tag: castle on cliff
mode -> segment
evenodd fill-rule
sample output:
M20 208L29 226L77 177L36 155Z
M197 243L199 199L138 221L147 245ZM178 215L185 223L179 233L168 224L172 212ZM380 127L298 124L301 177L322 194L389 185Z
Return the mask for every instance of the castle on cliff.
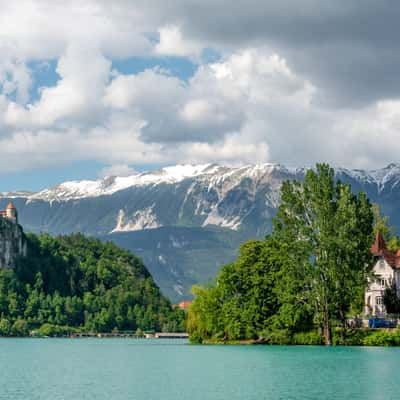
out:
M11 203L9 203L6 209L0 211L0 268L14 268L19 257L27 255L27 240L22 228L18 223L18 214L15 206Z
M18 223L18 214L16 209L12 202L7 205L7 206L6 210L0 210L0 218L5 218L16 224Z

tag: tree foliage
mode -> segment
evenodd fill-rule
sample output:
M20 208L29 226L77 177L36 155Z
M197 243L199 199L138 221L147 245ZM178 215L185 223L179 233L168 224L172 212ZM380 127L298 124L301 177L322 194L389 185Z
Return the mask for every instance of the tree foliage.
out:
M225 340L234 340L250 338L257 338L258 334L266 327L270 318L276 313L279 306L277 297L274 291L276 277L282 262L282 250L279 245L271 236L264 241L252 240L241 246L239 256L235 263L224 266L217 278L216 285L208 288L197 286L193 288L193 292L196 297L189 310L188 319L188 328L194 341L200 341L204 339L213 337Z
M395 281L391 282L390 286L386 287L383 293L383 302L385 306L385 308L388 314L399 314L400 312L400 300L398 296L398 292L397 287Z
M375 236L379 231L386 243L386 245L389 250L396 251L400 248L400 240L398 236L393 234L393 228L389 224L389 220L387 216L382 216L379 205L373 203L372 208L374 219L374 226L373 230Z

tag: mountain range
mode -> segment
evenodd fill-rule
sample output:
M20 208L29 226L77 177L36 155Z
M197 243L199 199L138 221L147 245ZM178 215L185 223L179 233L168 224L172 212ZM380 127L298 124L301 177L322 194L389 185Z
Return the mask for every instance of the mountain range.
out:
M162 291L174 301L190 298L190 287L196 283L203 283L215 277L221 266L232 261L235 257L240 243L250 238L259 238L270 232L273 219L280 201L280 186L284 180L303 179L306 168L290 168L277 164L249 165L235 168L211 164L199 165L179 165L155 171L139 173L126 177L111 177L90 181L71 181L35 193L26 191L2 193L0 197L0 207L4 207L11 200L18 209L20 222L26 231L60 234L79 232L112 241L132 251L143 259ZM400 231L400 214L397 209L400 198L400 165L391 164L384 168L371 171L338 168L336 172L337 178L351 185L354 192L365 191L372 202L380 203L382 214L387 215L396 232Z

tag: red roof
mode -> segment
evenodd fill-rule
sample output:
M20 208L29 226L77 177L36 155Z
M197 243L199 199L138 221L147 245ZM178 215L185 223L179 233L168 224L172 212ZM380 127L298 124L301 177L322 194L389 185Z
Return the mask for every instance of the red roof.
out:
M371 249L371 253L376 256L381 256L383 250L386 250L386 244L381 233L378 231L375 238L375 242L372 244Z
M183 301L179 303L178 306L178 307L182 309L186 309L190 306L191 302L192 301Z
M377 232L374 242L371 247L371 253L375 256L383 257L388 264L393 268L400 269L400 250L394 251L388 250L385 242L380 232Z

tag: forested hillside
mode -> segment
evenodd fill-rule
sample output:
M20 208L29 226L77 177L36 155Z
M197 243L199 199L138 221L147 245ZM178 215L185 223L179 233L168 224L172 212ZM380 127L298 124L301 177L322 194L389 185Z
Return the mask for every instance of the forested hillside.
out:
M97 332L150 330L165 331L184 330L184 314L179 310L173 310L170 303L160 292L153 279L139 258L109 242L103 243L95 239L87 238L79 234L55 237L46 234L41 236L28 235L28 257L19 258L15 269L0 269L0 335L26 335L32 328L54 333L70 332L77 329L89 332Z

